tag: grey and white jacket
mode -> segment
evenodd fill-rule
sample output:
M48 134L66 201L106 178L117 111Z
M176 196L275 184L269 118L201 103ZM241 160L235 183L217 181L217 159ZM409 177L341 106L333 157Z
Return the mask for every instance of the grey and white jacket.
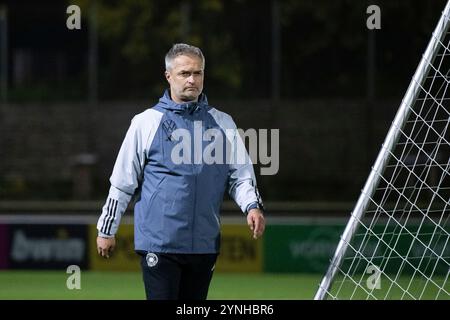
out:
M197 102L178 104L171 100L168 90L155 106L135 116L132 120L116 160L110 180L111 185L108 196L97 224L98 234L106 237L112 236L117 232L122 216L133 197L135 201L134 212L134 226L135 250L140 251L167 253L218 253L220 245L220 210L225 190L245 214L249 208L257 206L262 207L262 201L257 188L253 167L241 138L237 132L235 123L229 115L209 106L205 95L201 94Z

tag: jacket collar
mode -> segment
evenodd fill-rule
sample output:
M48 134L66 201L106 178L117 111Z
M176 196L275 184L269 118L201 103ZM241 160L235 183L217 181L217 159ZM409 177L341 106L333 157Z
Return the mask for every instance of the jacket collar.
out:
M208 108L208 103L206 95L202 92L200 95L197 102L190 102L179 104L173 101L170 96L170 90L166 89L163 95L159 100L159 106L165 109L173 111L178 113L183 111L191 113L198 108Z

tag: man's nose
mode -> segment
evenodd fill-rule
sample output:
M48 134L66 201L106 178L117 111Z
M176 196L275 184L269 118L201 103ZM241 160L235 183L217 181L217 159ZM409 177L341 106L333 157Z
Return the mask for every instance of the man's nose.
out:
M187 79L189 83L194 83L195 81L194 76L192 73Z

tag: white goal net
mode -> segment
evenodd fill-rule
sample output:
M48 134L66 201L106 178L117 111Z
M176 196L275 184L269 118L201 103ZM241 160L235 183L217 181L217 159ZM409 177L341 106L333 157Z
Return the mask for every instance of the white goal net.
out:
M449 280L450 266L450 129L450 65L449 2L445 8L394 120L339 243L334 256L316 294L315 299L450 299L450 284Z

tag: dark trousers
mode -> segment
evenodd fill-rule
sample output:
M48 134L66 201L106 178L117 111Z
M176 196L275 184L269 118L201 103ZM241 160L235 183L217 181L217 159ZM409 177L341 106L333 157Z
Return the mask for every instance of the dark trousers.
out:
M217 254L178 254L156 253L148 255L141 252L141 264L146 295L148 300L206 300L210 282L211 281L217 256Z

